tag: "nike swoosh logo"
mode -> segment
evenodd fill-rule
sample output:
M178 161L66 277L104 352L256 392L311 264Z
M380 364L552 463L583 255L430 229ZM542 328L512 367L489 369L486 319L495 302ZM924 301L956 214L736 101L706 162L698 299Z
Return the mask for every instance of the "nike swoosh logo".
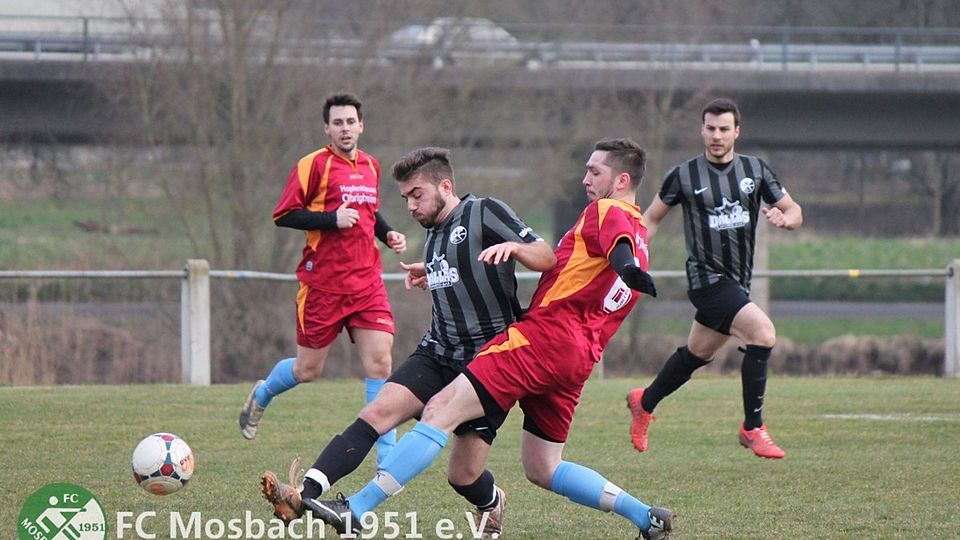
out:
M694 191L694 195L698 195L708 190L710 188L706 187L704 187Z

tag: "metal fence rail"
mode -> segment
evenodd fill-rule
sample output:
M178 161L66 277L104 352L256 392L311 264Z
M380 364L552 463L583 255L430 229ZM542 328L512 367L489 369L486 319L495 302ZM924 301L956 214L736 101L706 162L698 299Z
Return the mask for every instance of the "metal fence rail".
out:
M182 383L208 386L211 382L210 371L210 279L288 281L293 282L298 279L292 274L238 270L210 270L207 260L189 259L184 269L177 271L16 271L0 271L0 279L181 279L181 353ZM912 278L923 277L945 279L945 345L944 376L950 378L960 377L960 267L960 259L954 259L943 269L910 269L898 270L864 269L778 270L755 271L754 278L817 277L857 279L862 278ZM686 274L682 271L652 271L652 276L657 279L684 278ZM404 281L405 273L383 273L384 281ZM535 272L516 272L519 280L536 280L541 275Z

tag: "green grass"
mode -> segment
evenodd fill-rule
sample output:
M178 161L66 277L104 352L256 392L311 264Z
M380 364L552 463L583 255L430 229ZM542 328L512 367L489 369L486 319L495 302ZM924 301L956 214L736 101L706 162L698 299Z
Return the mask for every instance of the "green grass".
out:
M814 235L803 232L778 232L770 236L769 267L774 270L828 269L944 269L950 260L960 258L960 237L936 238L875 238L835 235ZM921 278L901 279L879 278L778 278L772 282L771 293L775 299L898 301L943 301L943 278ZM672 228L664 234L658 234L651 244L651 267L657 270L683 270L687 256L681 229ZM681 298L683 294L666 292L672 297Z
M868 268L899 269L922 268L944 268L950 259L960 258L960 237L944 238L879 238L823 235L815 236L800 234L792 238L790 233L779 233L773 239L770 266L775 269Z
M118 202L106 201L41 199L33 200L0 202L0 267L7 269L41 270L46 269L180 269L187 259L195 256L190 245L172 211L151 201L130 201ZM147 234L110 234L85 232L74 224L88 221L104 225L115 224L147 231Z
M889 337L900 335L914 335L922 338L941 339L944 334L944 320L884 319L857 319L843 318L797 319L774 318L778 338L787 338L798 344L817 344L833 338L848 334L863 336ZM642 324L643 332L649 335L672 335L685 340L692 322L688 319L674 319L649 317Z
M676 510L677 539L956 538L960 523L955 503L959 492L960 388L956 381L925 378L772 378L769 383L766 418L776 439L789 453L784 461L764 461L738 446L735 433L740 418L739 379L698 377L659 407L651 432L651 450L640 455L630 447L623 396L628 389L647 380L591 380L586 388L564 458L590 466L642 500ZM309 464L327 441L349 423L361 405L361 385L356 381L325 381L297 389L278 399L268 412L256 441L243 441L236 427L237 411L249 388L247 384L206 387L159 386L0 388L0 425L4 425L4 480L0 486L0 520L11 539L20 505L33 491L50 482L70 482L84 486L97 496L108 517L109 538L116 538L116 512L157 511L148 531L167 539L169 512L202 512L205 519L242 519L246 510L265 520L270 512L257 493L257 478L264 469L285 471L289 458L298 453ZM491 453L490 466L509 495L506 523L509 539L635 538L636 530L618 516L585 509L524 481L518 455L521 414L514 410ZM142 436L160 430L178 433L190 443L198 460L196 476L183 491L167 497L150 496L134 484L129 472L130 452ZM429 539L436 521L447 516L465 533L464 503L445 483L446 450L435 465L379 510L418 513L419 530ZM372 455L355 474L335 487L349 494L372 477ZM824 415L886 415L899 420Z
M778 231L770 236L770 250L769 263L771 270L795 270L818 269L843 270L854 268L890 270L911 269L945 269L950 260L960 258L960 237L938 238L876 238L836 235L815 235L804 232L793 233ZM882 278L777 278L771 282L771 295L776 300L851 300L881 302L943 302L943 278L916 278L904 279ZM657 270L683 270L687 256L682 230L678 227L670 227L657 234L650 246L651 267ZM671 299L685 299L684 289L678 292L668 289L664 294ZM679 282L686 286L685 280L671 280L671 284Z
M770 252L769 261L771 269L883 269L944 268L950 259L960 258L960 237L930 238L877 238L840 235L816 235L805 232L777 232L770 235ZM651 243L651 259L657 269L683 269L686 256L682 230L672 229L662 234L658 234Z
M63 200L37 199L18 201L0 201L0 266L7 268L66 268L90 258L91 248L100 249L93 262L106 265L122 262L145 267L158 262L179 265L188 257L203 256L192 252L174 212L164 199L140 199L106 200L74 199ZM938 238L871 238L837 235L813 235L801 230L795 233L777 232L771 234L770 266L774 269L860 268L865 269L943 268L948 260L960 257L960 237ZM661 231L651 244L651 259L655 269L681 270L686 257L680 222L676 220ZM77 229L74 222L88 220L153 230L153 236L91 234ZM545 235L552 236L552 222L545 211L522 216ZM390 208L395 226L419 236L419 227L408 221L405 213ZM270 230L268 216L264 216L265 230Z
M860 336L869 336L888 337L900 335L913 335L923 338L937 339L944 337L944 320L929 321L909 319L900 320L894 319L868 319L827 318L812 320L795 320L782 318L775 321L778 336L788 338L798 344L817 344L829 339L848 334Z

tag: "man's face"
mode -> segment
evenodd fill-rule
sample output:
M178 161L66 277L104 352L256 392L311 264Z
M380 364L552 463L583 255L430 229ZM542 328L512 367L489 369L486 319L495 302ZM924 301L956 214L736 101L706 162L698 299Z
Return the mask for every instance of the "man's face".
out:
M593 152L585 166L586 170L582 182L585 188L587 197L590 202L603 198L610 198L615 192L615 187L618 176L610 166L605 163L607 152L598 150Z
M359 118L356 108L352 105L332 106L329 111L329 123L324 125L324 131L330 138L333 145L341 152L348 155L352 154L356 148L360 134L363 132L363 123Z
M739 126L735 126L735 120L732 111L718 115L709 112L705 114L701 131L708 159L714 162L728 162L732 157L735 141L739 135Z
M438 224L442 211L446 208L447 203L441 190L446 188L449 181L445 180L441 181L440 185L435 185L423 175L417 174L403 182L399 183L400 193L407 203L408 212L425 228L430 228Z

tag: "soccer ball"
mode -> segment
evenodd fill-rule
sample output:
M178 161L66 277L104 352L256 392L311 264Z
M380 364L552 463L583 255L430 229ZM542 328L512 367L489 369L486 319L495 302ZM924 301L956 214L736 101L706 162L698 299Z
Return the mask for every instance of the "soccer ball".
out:
M184 440L174 434L166 433L155 433L143 439L134 450L132 458L132 470L134 479L140 487L149 492L158 495L166 495L177 491L186 484L193 474L195 465L193 452Z

